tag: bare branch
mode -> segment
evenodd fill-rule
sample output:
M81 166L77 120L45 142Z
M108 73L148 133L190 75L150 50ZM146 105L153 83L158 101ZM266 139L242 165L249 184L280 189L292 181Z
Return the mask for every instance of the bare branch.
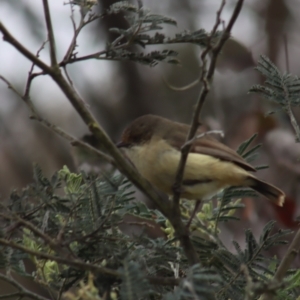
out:
M280 263L276 272L274 276L274 281L280 283L283 279L286 273L290 267L293 261L299 253L300 247L300 230L299 228L286 253ZM262 296L261 300L270 300L274 299L274 293L267 292Z
M81 14L80 17L80 21L78 26L77 28L76 23L74 17L74 10L73 5L74 4L70 3L71 15L71 20L73 28L74 33L70 44L68 50L67 50L65 55L60 66L68 64L73 55L75 59L74 49L75 50L77 43L77 39L81 31L85 26L98 19L100 19L107 15L106 14L106 13L98 15L96 14L89 14L89 16L87 20L85 20L85 14Z
M296 142L299 143L300 141L300 129L298 124L296 120L293 112L291 107L291 103L290 103L289 99L287 99L285 108L286 112L288 115L290 119L290 121L294 129L296 136Z
M218 296L223 295L232 285L239 277L244 271L244 268L246 267L244 267L240 269L240 271L236 273L226 285L219 291L217 292ZM263 242L256 250L252 257L245 265L247 267L251 265L252 263L260 253L265 245L265 242Z
M50 75L53 74L53 70L46 64L42 61L36 57L36 55L32 53L14 38L6 28L3 24L4 23L0 22L0 32L2 32L4 41L6 41L16 48L16 49L33 63L38 66L41 70Z
M57 126L51 123L45 119L39 116L39 115L33 104L30 99L29 95L29 85L26 85L28 88L25 89L25 94L23 95L19 92L17 90L6 78L0 75L0 80L4 81L10 89L26 103L31 111L33 115L33 116L30 118L39 122L44 126L51 130L63 138L68 141L74 146L80 146L90 151L95 154L100 158L103 159L114 166L116 166L114 160L108 155L81 140L78 139L67 133Z
M285 59L286 69L287 73L290 73L289 55L288 50L288 41L287 36L285 33L283 37L284 45Z
M101 55L105 55L108 51L107 50L104 50L91 54L79 57L74 58L70 58L70 59L66 61L64 60L59 63L59 66L63 67L64 66L68 64L71 64L76 62L83 61L91 59L95 59L99 60L103 59L108 60L113 60L106 57L101 57Z
M74 51L76 46L77 38L81 30L84 26L84 17L81 13L80 22L77 28L76 25L74 18L74 10L72 5L70 5L71 11L71 20L73 28L74 34L72 40L66 53L63 59L64 62L68 62L70 59Z
M43 0L44 15L45 17L47 30L48 34L48 38L50 46L50 53L51 65L52 67L57 66L56 51L55 41L53 29L52 25L50 12L49 7L48 0Z
M212 49L212 55L209 67L206 72L206 56L211 48L210 42L204 51L201 56L202 62L203 60L203 65L201 77L201 81L203 84L198 101L197 100L196 108L194 112L190 130L187 138L187 142L193 139L197 131L199 124L199 117L201 112L208 93L209 93L210 87L209 85L213 77L217 59L220 52L225 43L230 36L231 29L237 18L241 10L243 4L243 0L239 0L236 5L230 20L223 33L219 41ZM182 153L177 172L174 185L173 210L174 214L178 214L179 210L179 203L181 192L181 185L185 167L186 161L192 145L187 144L181 151ZM223 8L225 4L225 0L223 0L220 7L219 11L217 13L217 19L211 35L209 37L213 36L221 22L220 16Z
M208 135L214 134L218 134L219 135L223 138L224 136L224 132L221 130L211 130L206 132L205 132L198 135L193 138L182 145L184 146L180 147L183 148L189 145L192 145L194 142L195 141L204 137Z
M29 99L30 90L31 86L32 80L38 76L43 75L45 74L42 72L37 73L33 73L34 68L35 64L36 63L32 63L32 65L28 73L27 83L26 83L24 95L23 94L24 99ZM45 45L48 41L49 40L47 40L43 42L41 46L38 50L36 54L36 57L39 58L39 56L40 52L44 49Z
M78 258L74 259L61 257L49 254L44 252L32 250L12 241L8 241L4 239L0 238L0 245L4 245L12 248L17 249L41 259L51 260L56 262L62 264L83 270L98 273L109 275L118 278L122 275L120 273L112 269L107 268L98 266L97 264L87 263ZM179 284L179 280L175 278L158 277L150 276L146 278L150 281L150 283L158 285L169 285L173 286ZM0 275L1 280L4 276L6 281L10 280L9 282L16 287L22 287L18 283L8 278L1 274ZM36 300L46 300L42 297Z
M33 71L29 71L29 72L26 85L25 88L24 95L23 97L27 99L28 98L29 100L29 97L31 86L33 79L39 76L44 75L46 74L44 72L32 73L31 72ZM32 64L33 67L36 64Z
M5 84L6 82L7 87L12 90L15 94L21 98L23 98L22 94L17 91L17 89L15 89L13 85L4 77L0 75L0 80L2 80Z
M64 74L65 72L66 77L68 80L71 86L74 87L74 84L72 79L71 78L71 77L68 72L66 64L64 67L63 65Z
M19 292L10 294L2 295L1 294L0 299L17 298L22 298L26 297L37 300L49 300L49 299L37 294L32 292L28 290L13 279L0 273L0 280L4 281L15 287Z
M300 143L300 129L298 124L295 118L294 114L292 110L291 103L287 86L285 84L283 85L285 100L286 104L284 107L284 109L288 115L290 119L291 125L293 126L296 136L296 142ZM289 73L289 65L288 52L286 36L285 35L284 43L285 47L285 51L286 63L287 70Z
M93 272L97 272L117 277L119 276L118 272L115 271L104 267L100 267L94 264L86 263L79 259L74 259L66 258L59 256L52 255L47 253L30 249L12 241L9 241L5 239L1 238L0 239L0 244L3 245L16 249L17 249L34 256L40 259L44 259L56 261L58 263L64 264L70 266L76 267L76 268Z
M115 162L112 157L111 157L103 152L88 144L72 136L53 124L49 122L43 118L35 116L36 117L32 117L33 120L36 120L46 127L50 129L63 138L67 140L74 146L79 146L84 148L90 151L96 155L100 158L113 165L114 166L116 166Z
M12 215L1 213L0 212L0 216L4 219L15 220L21 225L28 229L33 233L40 238L52 249L61 255L62 255L66 256L71 254L66 252L66 251L67 250L62 247L54 240L52 238L36 227L31 223L25 220L17 215Z
M15 298L13 299L20 297L25 297L22 292L17 292L15 293L0 295L0 299L2 300L3 299Z

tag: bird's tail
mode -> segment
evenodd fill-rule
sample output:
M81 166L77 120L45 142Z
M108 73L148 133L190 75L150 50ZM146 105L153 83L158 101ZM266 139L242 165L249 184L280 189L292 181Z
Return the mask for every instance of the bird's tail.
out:
M251 177L249 178L250 182L249 187L250 187L266 197L273 203L279 206L283 206L285 199L285 193L278 188L268 183L256 178L257 177Z

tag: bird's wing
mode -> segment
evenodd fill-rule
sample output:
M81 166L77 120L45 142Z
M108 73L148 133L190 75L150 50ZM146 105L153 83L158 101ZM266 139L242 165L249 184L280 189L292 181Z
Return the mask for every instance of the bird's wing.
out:
M210 136L205 136L194 141L190 153L197 153L209 155L217 158L224 161L229 161L241 167L246 170L255 172L257 170L249 164L238 154L232 149ZM187 132L186 128L182 128L182 132L178 133L178 132L171 134L169 132L167 140L174 147L180 150L182 146L186 140Z

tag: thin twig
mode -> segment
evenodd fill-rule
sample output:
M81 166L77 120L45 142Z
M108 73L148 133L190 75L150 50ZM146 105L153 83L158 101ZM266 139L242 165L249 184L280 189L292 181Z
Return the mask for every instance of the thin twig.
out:
M199 118L203 105L209 90L208 82L209 78L207 74L206 64L207 64L206 56L211 49L210 37L214 35L221 21L220 16L225 4L225 0L223 0L217 13L216 22L211 33L207 46L201 55L202 65L200 80L203 84L203 86L201 89L199 98L197 102L195 112L194 110L191 126L187 137L186 142L193 139L198 129L200 123ZM185 166L186 164L187 158L192 146L191 144L187 144L186 146L181 148L181 156L177 171L173 188L173 214L180 214L179 202L181 194L181 188ZM214 58L212 56L211 61L212 62ZM216 52L215 55L219 55Z
M233 284L239 277L243 272L244 270L242 267L239 272L238 271L234 277L232 277L232 279L219 291L218 291L217 295L220 296L224 294ZM252 257L245 265L247 267L249 267L252 263L257 257L263 249L264 245L265 247L265 240L258 248L255 252Z
M17 215L12 215L1 213L0 214L0 215L3 219L16 220L22 225L44 241L49 247L61 255L67 256L71 254L70 253L65 251L67 250L65 249L58 244L56 240L54 240L49 236L42 231L40 230L30 222L27 221L23 219Z
M0 75L0 80L4 81L11 90L15 93L22 99L23 99L30 109L33 114L34 115L30 118L39 122L44 126L51 130L63 138L68 141L74 146L80 146L88 150L96 155L100 158L103 159L114 166L115 166L115 163L113 159L108 155L81 140L77 139L71 135L67 133L60 128L43 118L38 115L36 110L30 100L29 96L25 92L24 96L19 93L15 87L4 77Z
M44 126L48 128L63 138L70 142L72 146L79 146L93 153L101 159L103 159L107 162L116 167L116 163L112 157L99 150L87 143L79 139L78 139L64 131L60 128L44 119L40 117L32 117L32 119L36 120L42 124Z
M300 141L300 129L298 124L296 120L293 112L291 106L290 100L288 99L287 99L285 108L288 115L290 119L290 121L294 129L296 136L296 142L299 143Z
M292 262L299 253L300 247L300 229L299 229L296 234L287 251L280 263L274 276L274 281L279 283L283 280L286 273L290 267ZM274 299L274 294L269 292L267 292L262 296L261 300L269 300Z
M109 60L119 60L119 58L115 58L117 59L107 57L107 54L111 51L109 50L101 50L103 51L95 52L95 53L79 57L73 57L70 55L74 52L69 53L67 52L64 59L59 63L59 66L62 67L66 66L67 64L71 64L77 62L83 61L91 59L95 59L100 60L100 59ZM123 49L129 46L129 44L130 43L126 42L117 46L114 45L114 43L118 42L120 37L118 37L112 44L114 50ZM71 48L67 51L71 51L73 49ZM71 44L70 48L72 46ZM103 55L103 57L100 56Z
M287 84L282 84L284 92L285 105L283 107L290 119L290 121L294 129L296 136L296 142L300 142L300 129L298 124L296 120L292 110L290 97L289 95L289 91L286 85Z
M52 25L50 12L49 7L48 0L43 0L44 15L45 17L46 25L48 34L48 38L50 46L50 52L51 66L53 67L57 66L56 51L55 41L53 29Z
M1 300L4 299L14 298L15 299L19 297L24 297L25 295L21 292L15 292L17 293L6 294L0 295L0 298Z
M106 14L106 13L98 15L96 14L90 14L88 19L86 21L84 20L85 16L81 14L80 21L78 26L77 28L76 23L74 17L74 9L72 4L70 4L71 14L71 20L73 28L74 33L70 44L62 61L63 63L64 61L66 65L72 57L73 55L75 59L75 56L74 51L77 45L77 39L81 31L84 27L97 19L100 19L107 15Z
M29 70L29 73L26 84L25 88L24 95L23 97L27 99L28 97L29 99L29 97L31 86L33 79L34 79L39 76L44 75L46 74L42 71L43 72L32 73L31 74ZM32 65L33 66L35 66L34 62Z
M201 90L199 98L195 109L191 127L186 141L192 140L196 134L199 124L199 116L207 94L208 94L209 90L208 82L210 82L212 78L214 71L215 66L215 62L220 51L225 42L229 37L230 32L232 26L234 22L229 22L228 26L224 31L222 35L218 44L216 45L212 52L212 56L210 65L208 73L206 71L206 61L205 57L208 53L211 46L209 37L208 45L204 51L201 57L203 62L203 66L201 74L201 82L203 82L203 87ZM176 219L181 219L180 206L179 204L181 192L181 188L184 171L188 155L190 151L192 145L188 145L181 149L181 157L176 174L173 189L173 200L172 211L171 215ZM223 8L225 4L225 0L223 0L221 4L220 8L217 14L217 20L210 37L214 36L220 22L220 15ZM242 5L243 0L239 0L236 6L231 19L235 21L238 15ZM188 244L190 241L188 234L186 239L181 238L181 243L184 249L188 250ZM195 258L193 264L198 263L198 257L192 256L193 252L191 253L185 252ZM177 231L173 224L172 224L176 232ZM215 48L219 51L213 51ZM222 37L226 35L226 39ZM184 229L188 231L187 227Z
M224 136L224 132L221 130L212 130L205 132L195 136L190 140L184 143L182 147L181 148L181 149L189 145L192 145L195 141L204 137L208 135L214 134L218 134L219 135L223 138Z
M132 40L127 41L121 44L117 45L119 41L120 41L125 37L122 35L118 37L111 44L109 49L104 50L87 55L79 57L73 57L75 58L69 57L69 59L68 60L64 60L59 63L59 66L63 67L64 66L68 64L71 64L76 62L83 61L91 59L96 59L101 60L99 59L108 60L120 60L120 57L112 58L110 58L106 55L110 52L112 48L114 51L127 48L132 44ZM136 33L137 32L133 33L136 34Z
M120 57L116 58L117 59L107 57L107 53L108 55L110 50L105 49L107 50L101 50L101 51L82 56L77 57L73 57L68 60L62 60L59 64L59 66L65 66L65 65L74 63L87 60L93 59L102 60L100 59L107 60L120 60ZM198 40L193 41L191 40L186 41L182 40L177 40L176 37L174 39L170 39L162 41L158 41L156 42L151 40L143 41L143 42L145 46L150 45L162 45L175 44L192 43L199 44ZM126 42L119 45L113 48L114 50L123 49L128 48L126 47L130 46L133 41L134 35L136 35L136 32L131 39L131 43ZM200 80L198 78L197 80L190 84L187 85L189 86L193 86L197 84ZM137 33L143 33L143 31L148 31L146 30L142 30L146 28L144 27ZM178 88L180 90L184 90L184 86L183 88ZM210 39L215 38L212 36L210 36ZM172 88L177 89L176 86Z
M19 292L18 293L14 293L16 297L22 298L26 297L31 298L37 300L49 300L49 299L37 294L32 292L28 290L13 279L0 273L0 280L2 280L10 284L16 288ZM8 296L10 299L12 294L8 294L6 295L1 295L1 297L0 299L5 299L5 296Z
M67 70L67 65L66 65L62 67L64 68L63 69L67 79L72 87L74 87L74 85L73 80L72 80L70 75L69 74Z
M300 129L298 124L293 113L291 105L291 102L289 98L289 93L287 88L285 84L283 84L283 86L285 98L286 105L284 106L285 110L288 115L290 119L290 121L294 129L296 136L296 142L300 143ZM287 72L289 73L289 60L288 49L287 38L285 34L284 37L284 45L286 65Z
M25 92L23 96L6 78L0 75L0 80L4 81L10 89L24 101L29 107L33 115L33 116L30 118L39 122L44 126L71 143L74 146L80 146L88 150L96 155L100 158L103 159L114 166L115 166L115 164L114 160L110 156L95 148L89 144L84 142L84 141L78 139L67 133L57 126L51 123L38 115L37 111L34 106L26 92Z
M45 252L37 251L28 248L21 245L21 244L6 240L7 239L0 238L0 244L3 245L16 249L20 250L31 255L35 256L36 258L56 261L58 263L64 264L70 266L89 271L102 273L116 277L119 277L118 272L115 271L104 267L100 267L96 265L88 263L86 263L80 259L75 259L67 258L59 256L52 255Z
M211 48L210 42L202 54L201 57L203 64L201 79L203 86L200 92L200 95L193 116L191 127L189 133L187 137L187 141L192 140L196 133L199 125L199 117L207 95L209 93L210 87L209 85L212 80L216 64L217 59L220 52L226 41L229 39L231 30L241 10L243 4L243 0L239 0L236 5L230 20L223 32L218 43L212 48L212 55L209 67L206 73L206 56ZM179 203L181 192L181 186L185 167L188 155L191 149L192 145L188 145L181 149L181 157L177 171L174 186L173 209L173 213L178 214L179 210ZM210 36L213 36L221 22L220 16L223 8L225 4L225 0L223 0L220 7L219 11L217 13L217 19L214 27L212 32Z
M35 64L36 63L32 63L30 70L29 70L28 74L27 83L26 81L24 96L23 94L24 99L28 99L29 97L32 80L38 76L43 75L45 74L43 72L33 73L34 68ZM39 58L40 53L44 48L48 40L47 40L45 41L44 41L38 50L36 54L36 57Z
M67 278L64 278L64 279L60 288L58 292L57 300L60 300L61 299L65 288L65 283L66 285Z
M211 33L208 38L207 45L201 56L202 61L204 61L206 57L206 56L212 48L212 46L211 41L213 37L217 31L217 30L219 26L222 22L221 18L221 14L225 6L226 2L226 0L222 0L220 7L216 14L216 19L215 24L213 28ZM223 35L225 31L225 29L222 29L224 30ZM214 72L214 69L213 70Z
M35 54L32 53L14 38L6 28L2 22L0 22L0 32L2 32L3 36L3 40L8 42L9 43L13 46L22 54L33 63L36 65L47 74L52 75L50 74L54 73L51 67L50 67L38 58L37 58Z
M63 61L69 61L76 47L77 39L79 34L81 30L84 26L84 18L81 14L79 26L77 28L76 25L74 18L74 12L73 7L74 6L70 5L71 11L71 20L73 28L74 34L72 40L66 53L63 59Z
M240 269L244 275L244 276L246 280L245 294L245 299L243 300L253 300L252 295L253 281L250 275L249 270L247 266L248 265L242 264L240 268Z
M285 60L287 73L290 73L289 58L288 47L288 43L287 36L285 33L283 37L284 44Z
M76 58L72 58L68 61L64 62L65 61L60 62L59 65L61 67L65 66L68 64L77 63L75 62L85 61L91 59L101 60L110 61L130 61L130 59L125 57L118 57L120 56L113 57L105 56L109 54L109 51L105 50L92 54ZM126 44L122 44L117 48L121 47L120 48L126 47L127 43Z
M51 260L64 265L71 266L82 270L109 275L118 278L122 275L117 271L105 267L101 267L95 264L85 262L78 258L76 259L66 258L52 255L44 252L32 250L12 241L7 241L6 239L0 238L0 244L16 249L17 249L41 259ZM178 279L174 278L158 277L150 276L145 278L147 278L151 284L158 285L169 285L173 286L178 285L180 281ZM12 285L17 284L14 280ZM45 300L42 298L38 300ZM0 273L0 279L2 278Z

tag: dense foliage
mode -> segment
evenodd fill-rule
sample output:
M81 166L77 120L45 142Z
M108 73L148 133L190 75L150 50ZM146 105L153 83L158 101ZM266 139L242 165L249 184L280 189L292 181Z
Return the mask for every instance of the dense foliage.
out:
M251 190L229 189L219 196L216 206L212 201L204 204L191 225L191 238L202 263L189 268L185 256L167 219L158 210L150 210L142 203L135 200L135 194L130 183L121 175L116 172L101 175L78 173L72 173L65 167L49 179L45 177L39 167L34 167L34 183L23 190L13 192L9 200L9 205L1 208L1 217L5 219L1 238L11 242L11 247L1 246L0 266L11 269L25 276L29 276L55 291L67 291L76 285L80 290L68 296L74 299L81 289L94 290L100 299L109 293L112 298L119 294L122 299L243 299L249 292L249 299L257 299L263 291L274 288L272 279L278 263L277 259L268 255L267 251L276 245L286 243L285 238L290 230L273 231L274 221L268 222L262 232L260 237L257 241L250 229L245 231L245 249L232 240L236 252L229 251L220 240L220 223L226 221L239 222L233 213L244 206L238 203L241 196L255 196ZM294 299L299 292L300 272L291 269L284 282L274 287L279 290L279 299ZM247 159L252 159L256 149L247 150L254 137L240 145L239 152ZM125 223L145 228L137 235L124 233ZM181 205L184 219L188 220L192 206L191 201L183 201ZM28 274L23 264L26 257L34 263L36 270L34 274ZM157 230L157 238L149 237L147 227Z

